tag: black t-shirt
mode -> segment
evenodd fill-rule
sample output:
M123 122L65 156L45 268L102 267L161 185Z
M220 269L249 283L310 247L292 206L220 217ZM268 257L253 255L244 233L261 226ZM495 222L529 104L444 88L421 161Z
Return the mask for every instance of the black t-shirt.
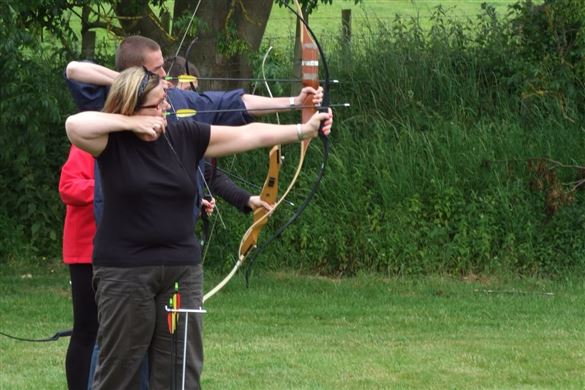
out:
M100 266L127 267L155 265L194 265L201 261L199 244L193 233L194 227L193 206L197 191L193 175L208 146L210 135L210 125L185 120L168 123L166 135L153 142L142 141L133 133L129 131L110 133L106 148L97 159L101 173L104 199L103 219L97 230L94 245L94 264Z

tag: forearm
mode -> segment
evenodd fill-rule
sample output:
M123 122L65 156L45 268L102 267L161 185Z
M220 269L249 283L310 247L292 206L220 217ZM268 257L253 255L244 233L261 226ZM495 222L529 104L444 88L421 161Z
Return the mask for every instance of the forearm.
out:
M211 135L209 145L205 154L208 157L217 157L239 153L263 147L266 147L278 144L286 144L296 142L300 138L304 138L309 134L311 130L307 123L300 126L300 137L296 124L288 125L278 125L254 122L246 125L237 127L215 126L211 126Z
M118 75L119 73L100 65L89 62L72 61L67 66L66 71L66 75L68 79L96 85L111 85L113 81Z
M114 114L92 111L85 111L68 117L65 123L67 135L72 144L89 153L95 156L99 155L106 145L108 134L112 132L127 130L132 129L132 117L118 114Z
M211 166L206 166L206 180L208 181L212 194L219 196L233 206L243 212L248 212L252 210L248 206L248 204L251 194L238 186L225 174L215 168L215 174L211 178L213 169Z
M249 114L256 116L264 115L276 112L288 111L296 106L300 105L299 98L297 97L286 97L278 97L272 98L255 95L245 94L241 98Z

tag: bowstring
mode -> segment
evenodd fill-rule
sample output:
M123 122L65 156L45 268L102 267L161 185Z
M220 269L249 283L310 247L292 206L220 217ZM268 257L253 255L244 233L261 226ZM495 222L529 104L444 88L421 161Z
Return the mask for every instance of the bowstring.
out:
M176 52L174 56L173 55L173 60L169 69L172 69L179 53L185 40L193 21L196 14L202 1L203 0L199 0L197 4L193 13L192 14L186 29L180 42Z

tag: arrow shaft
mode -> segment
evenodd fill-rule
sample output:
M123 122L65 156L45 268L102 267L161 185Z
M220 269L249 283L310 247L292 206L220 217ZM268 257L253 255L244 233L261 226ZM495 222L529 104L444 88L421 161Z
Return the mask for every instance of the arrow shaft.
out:
M172 77L165 77L166 80L177 80L180 82L193 82L198 80L205 81L242 81L261 82L268 81L273 82L294 83L301 82L301 79L282 78L266 79L266 80L259 78L240 78L218 77L200 77L188 75L181 77L183 76ZM336 80L330 80L330 83L336 84L340 81ZM320 82L324 82L324 80L319 80Z
M265 111L273 111L282 110L282 107L268 107L255 109L250 110L245 108L223 109L211 110L205 110L183 109L167 111L166 115L174 115L178 117L189 117L194 116L200 113L214 113L237 112L243 112L248 111L252 112ZM309 105L303 105L294 107L294 109L313 108L317 110L326 108L331 107L350 107L350 103L340 103L338 104L331 104L326 107Z

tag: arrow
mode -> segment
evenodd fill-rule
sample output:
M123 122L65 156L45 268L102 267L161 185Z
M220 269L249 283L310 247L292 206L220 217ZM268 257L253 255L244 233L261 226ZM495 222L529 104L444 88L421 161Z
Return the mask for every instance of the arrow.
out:
M212 81L248 81L261 82L265 81L264 79L254 78L239 78L217 77L200 77L192 75L183 74L178 76L167 76L163 79L168 81L175 80L182 83L193 83L199 80ZM278 78L274 79L266 79L266 81L279 82L283 82L292 83L298 82L302 81L298 79L282 78ZM339 80L330 80L330 83L337 84L339 83ZM322 82L323 80L319 80Z
M273 111L282 109L283 108L270 107L268 108L262 108L249 110L244 108L230 109L205 110L185 109L180 109L168 111L164 114L167 116L174 115L178 118L188 118L196 115L199 113L212 113L235 112L242 112L249 111L253 112L260 111ZM307 105L302 105L300 106L295 106L294 109L313 108L318 110L326 107ZM337 104L332 104L327 107L351 107L350 103L341 103Z

